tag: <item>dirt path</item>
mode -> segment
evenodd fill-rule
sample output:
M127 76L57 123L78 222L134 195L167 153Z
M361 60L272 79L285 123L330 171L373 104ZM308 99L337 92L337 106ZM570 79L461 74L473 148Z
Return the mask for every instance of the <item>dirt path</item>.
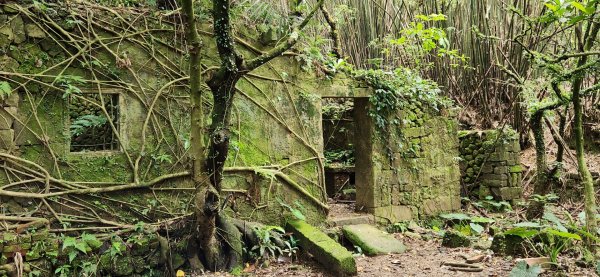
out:
M425 276L429 277L446 276L507 276L512 268L512 261L490 256L488 260L482 263L483 272L474 273L454 272L441 265L442 261L464 262L460 255L473 256L483 252L468 248L457 248L453 249L442 247L440 240L427 241L416 239L401 238L408 248L408 252L401 254L384 255L373 257L360 256L356 258L359 277L372 277ZM248 272L248 276L272 276L276 277L299 276L315 277L320 276L334 276L327 273L325 269L311 260L306 260L300 263L285 263L279 264L275 263L266 268L261 268ZM233 276L226 273L211 273L198 276Z
M490 256L486 255L486 260L480 264L484 271L475 273L457 272L448 270L446 266L442 266L442 262L464 262L463 255L469 257L486 253L481 251L468 248L449 248L441 247L441 242L438 240L431 241L403 239L401 238L409 250L406 253L373 257L361 257L357 258L357 264L359 271L359 276L379 276L383 277L390 276L426 276L430 277L437 276L507 276L512 268L512 262L499 257Z

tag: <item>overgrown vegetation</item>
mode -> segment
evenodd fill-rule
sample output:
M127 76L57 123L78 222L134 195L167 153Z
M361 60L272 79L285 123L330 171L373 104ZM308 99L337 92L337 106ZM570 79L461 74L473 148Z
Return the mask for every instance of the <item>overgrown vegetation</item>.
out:
M330 148L318 149L320 141L311 141L308 119L322 116L333 121L348 120L354 108L347 100L327 104L317 112L319 93L308 92L288 64L274 65L284 55L321 81L330 81L340 74L371 90L368 113L389 163L386 169L398 175L397 162L415 163L423 149L425 136L406 138L405 132L422 132L431 116L450 116L457 103L465 109L459 117L468 126L496 127L502 132L512 125L520 135L520 146L527 147L531 135L535 149L535 167L528 171L533 189L526 202L498 200L492 196L463 199L464 212L447 213L419 222L393 222L387 231L408 233L425 226L427 238L441 238L444 247L471 246L474 241L505 255L548 256L551 270L561 270L566 258L577 259L577 266L600 267L597 197L585 150L587 121L598 124L600 52L598 46L600 0L481 1L389 1L378 0L292 1L285 5L276 1L182 0L103 0L58 4L48 1L35 0L3 5L0 30L1 51L0 96L3 111L2 164L0 195L12 214L0 218L3 230L29 235L28 253L49 259L53 272L29 268L29 276L84 276L144 274L149 277L172 273L184 264L194 270L242 272L245 261L266 265L274 259L296 259L300 244L280 226L260 224L239 219L238 200L252 207L249 217L270 207L275 198L286 215L306 220L301 202L290 205L275 196L282 183L325 215L328 209L324 180L324 165L355 166L356 149L352 143ZM582 188L581 205L570 210L554 204L560 197L551 190L561 183L567 156L576 167ZM262 141L272 124L283 130L285 139L258 149ZM541 268L518 262L509 276L538 276ZM60 235L33 242L39 225L50 226ZM223 179L229 173L247 188L228 188ZM244 117L253 111L266 114L264 122L250 122ZM144 196L121 196L113 193L144 188ZM68 153L94 151L96 159L74 158ZM140 133L127 133L136 140L123 139L122 132L132 132L132 125L140 125ZM52 122L66 115L69 121L55 129ZM239 97L252 104L252 109L234 104ZM338 135L357 136L343 127L333 132ZM244 138L242 125L256 133ZM119 122L124 112L136 120ZM21 248L11 258L18 265ZM156 272L152 265L163 265L165 272ZM124 102L119 95L126 95L135 102ZM483 153L494 145L482 145ZM180 198L183 189L192 193ZM394 206L405 207L397 198ZM190 182L180 187L180 178ZM284 149L290 153L271 153ZM550 163L548 152L556 158Z

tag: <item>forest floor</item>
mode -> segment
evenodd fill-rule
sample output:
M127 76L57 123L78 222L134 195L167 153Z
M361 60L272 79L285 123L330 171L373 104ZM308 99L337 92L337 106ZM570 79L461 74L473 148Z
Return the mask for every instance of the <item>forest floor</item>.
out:
M494 255L490 250L481 250L463 247L459 248L449 248L441 246L442 240L440 236L430 235L433 233L430 229L426 234L418 235L409 232L403 234L397 233L393 235L407 246L407 252L400 254L391 254L372 257L356 254L356 260L358 272L357 276L374 277L425 276L429 277L448 276L480 276L495 277L508 276L517 261L515 257ZM281 259L272 262L267 266L247 264L242 276L271 276L282 277L293 276L322 277L334 276L312 258L308 256L304 256L293 262L287 259ZM576 257L565 255L560 260L561 268L560 273L553 271L548 271L539 276L597 276L592 268L582 268L575 265ZM447 266L442 265L446 262L452 262L465 263L465 257L471 257L484 255L482 262L476 264L482 268L483 272L458 272L450 271ZM199 274L191 276L233 276L232 274L223 272ZM508 217L515 217L523 211L516 211L509 212ZM335 210L342 212L344 209L338 204ZM536 257L535 253L530 253L532 257Z
M495 255L490 250L478 250L471 248L448 248L441 246L441 237L405 235L399 233L394 235L406 245L408 250L402 254L394 254L371 257L360 255L356 256L358 276L388 277L405 276L425 276L429 277L446 276L508 276L515 264L515 258ZM296 261L283 260L272 262L266 267L247 265L244 275L249 276L275 276L279 277L296 276L334 276L310 257L303 257ZM576 257L565 256L561 260L561 272L548 271L540 276L597 276L592 268L582 268L575 265ZM444 262L464 262L464 257L471 257L476 255L485 255L484 261L478 265L484 268L482 272L471 273L450 271ZM524 189L526 196L531 193L533 185L532 181L535 169L535 149L531 147L522 151L521 156L521 161L525 168ZM600 153L587 152L585 156L591 172L600 172ZM346 216L354 214L352 205L343 205L337 204L332 206L331 212L335 216ZM576 173L576 162L574 158L574 151L570 150L572 154L566 153L564 165L565 172ZM563 202L557 205L563 211L567 211L575 217L582 209L582 205ZM553 161L556 153L556 147L550 134L547 134L548 161ZM519 209L503 215L508 218L514 217L517 222L520 216ZM234 276L229 273L221 273L217 272L191 276Z
M442 262L464 262L463 256L472 256L486 253L469 248L446 248L441 246L441 240L434 240L428 241L403 237L399 234L395 234L409 248L404 254L393 254L371 257L361 255L356 257L358 276L371 277L426 276L507 276L514 264L513 260L486 254L486 261L480 264L485 270L477 273L455 272L448 270L446 266L442 266ZM256 269L252 267L247 270L249 276L276 276L280 277L291 276L308 276L312 277L327 276L335 276L328 273L325 269L310 258L305 258L297 263L272 263L268 267ZM208 273L200 276L234 276L228 273Z

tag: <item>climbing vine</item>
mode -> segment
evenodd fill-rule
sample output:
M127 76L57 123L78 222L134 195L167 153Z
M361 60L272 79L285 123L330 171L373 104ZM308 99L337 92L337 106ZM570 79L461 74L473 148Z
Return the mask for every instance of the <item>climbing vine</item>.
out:
M369 99L371 106L369 110L369 114L373 120L380 138L385 142L387 155L391 163L394 159L394 152L399 151L402 157L407 158L413 157L419 150L419 144L407 141L402 132L408 128L417 128L422 127L427 115L438 113L442 110L452 106L452 101L441 95L441 91L435 82L420 77L417 73L405 68L398 68L392 72L380 70L353 70L354 78L362 81L375 90Z
M114 8L86 3L57 4L36 2L30 5L11 4L7 21L0 24L28 35L21 40L11 36L6 48L8 55L1 57L0 92L3 100L16 96L21 97L19 109L8 114L20 129L14 133L19 146L0 153L1 186L0 195L6 216L0 217L0 230L15 230L24 224L40 222L50 225L52 233L93 231L100 233L111 231L124 235L135 234L136 227L131 222L145 221L147 228L163 236L168 229L189 218L194 188L189 182L189 100L186 50L189 46L186 42L179 12L158 12L144 8ZM321 209L327 209L322 177L307 177L305 171L317 172L322 176L323 162L304 116L305 111L295 108L288 110L288 103L298 102L297 90L302 92L306 89L291 82L280 71L275 63L267 62L261 72L246 74L237 86L238 100L233 104L232 129L241 152L238 159L231 159L224 172L237 182L238 177L253 184L248 188L224 188L222 193L229 194L231 213L237 213L242 205L250 206L249 218L255 218L260 209L284 210L274 200L278 187L285 186ZM252 136L254 123L242 124L249 108L255 116L272 123L269 128L286 131L286 142L296 146L295 156L285 159L274 154L270 146ZM116 136L117 150L80 154L69 151L70 140L100 126ZM119 111L128 120L119 122L107 104L115 93L120 96ZM236 42L252 55L263 54L256 45L234 35ZM69 123L68 102L79 103L94 111L93 115L80 111L73 112ZM215 67L214 52L202 51L204 71ZM205 93L201 102L207 112L211 107L211 98ZM268 92L274 87L282 91L279 99L273 99ZM201 27L200 35L211 41L212 32ZM266 171L274 178L266 178L261 173ZM263 189L269 193L265 196L257 192ZM20 203L27 203L23 212Z

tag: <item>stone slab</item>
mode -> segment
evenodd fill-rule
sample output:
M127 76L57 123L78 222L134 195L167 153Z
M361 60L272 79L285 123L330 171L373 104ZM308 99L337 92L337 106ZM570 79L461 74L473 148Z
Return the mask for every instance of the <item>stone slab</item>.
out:
M392 253L402 253L406 251L406 248L404 244L391 235L378 229L372 225L362 224L357 225L348 225L341 228L345 237L355 245L360 247L365 254L369 256Z
M328 221L328 225L332 227L340 227L348 225L365 224L371 224L375 223L375 219L373 215L360 215L358 216L351 216L335 218L330 218L326 221Z
M287 223L286 229L294 234L298 240L301 247L306 251L314 256L316 260L338 276L345 276L356 275L357 273L356 263L351 252L332 239L326 234L315 227L301 220L292 220Z

